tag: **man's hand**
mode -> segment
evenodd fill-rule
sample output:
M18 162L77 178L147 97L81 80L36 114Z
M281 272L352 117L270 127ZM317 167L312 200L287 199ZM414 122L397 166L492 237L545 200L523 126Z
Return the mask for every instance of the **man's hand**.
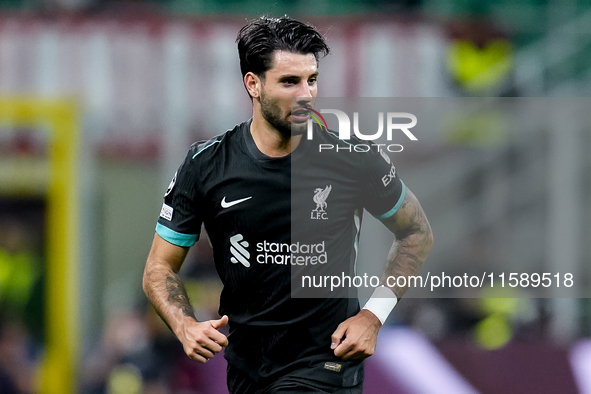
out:
M376 344L378 331L381 326L380 320L371 312L367 310L361 310L358 314L346 320L340 324L332 335L332 342L331 347L334 351L335 356L339 357L344 360L362 360L370 356L374 353Z
M183 345L185 353L191 358L202 363L206 363L211 358L222 350L222 347L228 346L228 341L227 337L218 331L222 327L228 323L228 316L224 315L221 319L202 322L198 322L190 318L186 318L179 331L176 335Z

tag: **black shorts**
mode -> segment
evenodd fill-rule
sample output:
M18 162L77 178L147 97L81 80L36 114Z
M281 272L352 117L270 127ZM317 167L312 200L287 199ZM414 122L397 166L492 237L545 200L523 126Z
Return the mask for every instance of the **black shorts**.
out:
M228 363L227 374L227 383L230 394L278 394L289 393L293 394L297 393L338 394L362 394L363 388L363 375L362 371L359 379L359 383L352 387L335 386L335 385L322 380L322 374L316 374L314 368L307 368L299 370L295 370L279 377L256 382L245 373Z

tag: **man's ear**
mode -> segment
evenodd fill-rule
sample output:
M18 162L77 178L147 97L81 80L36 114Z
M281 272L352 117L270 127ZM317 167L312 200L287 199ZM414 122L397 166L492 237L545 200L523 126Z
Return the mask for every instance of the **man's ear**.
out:
M244 83L246 88L248 92L252 98L259 98L261 93L262 87L262 80L257 75L252 72L248 72L244 77Z

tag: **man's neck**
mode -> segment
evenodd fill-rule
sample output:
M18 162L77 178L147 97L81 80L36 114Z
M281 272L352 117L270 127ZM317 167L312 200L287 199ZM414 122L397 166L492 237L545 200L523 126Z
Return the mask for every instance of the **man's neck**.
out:
M250 126L250 132L257 147L264 155L271 157L283 157L289 155L296 149L300 142L302 137L301 135L293 136L285 136L266 121L259 112L253 115L253 120Z

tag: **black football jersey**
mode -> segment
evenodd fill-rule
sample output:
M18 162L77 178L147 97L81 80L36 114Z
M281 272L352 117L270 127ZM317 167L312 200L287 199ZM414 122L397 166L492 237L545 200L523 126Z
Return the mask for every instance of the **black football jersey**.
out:
M357 152L353 141L341 141L334 133L315 127L312 141L303 137L300 144L291 155L279 158L270 158L261 153L252 139L249 120L229 131L208 141L194 144L166 192L156 231L165 240L179 246L191 246L197 241L203 223L213 249L215 266L223 284L219 313L229 315L230 329L229 344L224 353L230 363L248 373L255 379L271 377L288 369L324 361L341 363L353 371L360 366L358 362L343 363L336 358L330 348L331 335L339 324L359 311L359 302L346 288L344 292L327 292L326 288L302 287L302 276L355 275L355 265L363 208L381 220L394 214L404 199L405 188L388 156L377 151ZM354 375L326 370L331 379L357 379ZM331 144L342 149L319 151L319 144Z

